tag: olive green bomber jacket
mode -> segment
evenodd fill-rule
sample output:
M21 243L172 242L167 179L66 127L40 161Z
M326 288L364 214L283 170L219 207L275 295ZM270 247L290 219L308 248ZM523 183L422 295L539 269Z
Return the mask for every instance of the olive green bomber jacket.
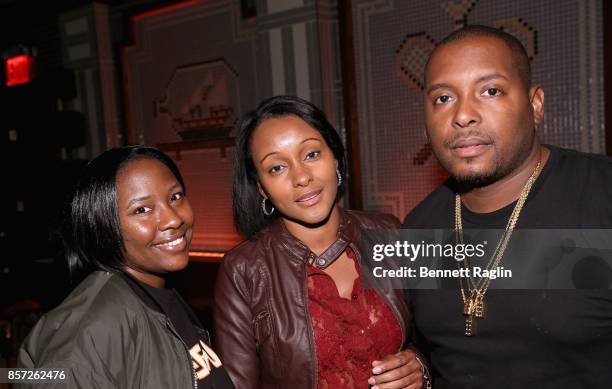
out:
M41 388L177 388L190 388L195 387L192 363L186 347L165 315L148 307L119 275L111 272L96 271L87 277L59 306L42 317L27 337L20 349L18 357L18 368L70 368L69 383L41 384ZM34 383L17 387L38 387Z

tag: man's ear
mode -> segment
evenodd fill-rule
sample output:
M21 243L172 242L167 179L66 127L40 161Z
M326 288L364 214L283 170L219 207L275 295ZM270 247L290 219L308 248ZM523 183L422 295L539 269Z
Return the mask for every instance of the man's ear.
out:
M529 91L529 98L533 114L534 124L537 125L541 123L544 119L544 91L540 85L533 85Z

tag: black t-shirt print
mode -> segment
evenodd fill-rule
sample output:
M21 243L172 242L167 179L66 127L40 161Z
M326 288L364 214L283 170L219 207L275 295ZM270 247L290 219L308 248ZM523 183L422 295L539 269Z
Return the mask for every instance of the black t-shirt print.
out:
M165 314L169 319L174 329L185 344L190 354L197 382L198 388L215 389L233 389L234 386L219 357L208 344L208 333L199 327L197 318L175 289L155 288L138 281L128 275L130 285L140 298L150 307Z

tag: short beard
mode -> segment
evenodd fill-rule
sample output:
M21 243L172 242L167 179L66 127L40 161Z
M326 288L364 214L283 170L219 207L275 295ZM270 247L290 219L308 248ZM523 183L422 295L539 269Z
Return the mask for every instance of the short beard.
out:
M476 188L485 187L492 184L498 180L503 177L503 174L499 174L498 168L493 171L488 173L480 174L476 174L460 176L453 176L453 178L457 184L461 187L470 188Z
M522 147L517 154L517 156L511 160L505 166L500 160L496 158L494 167L491 171L464 175L455 175L451 173L451 175L459 187L467 189L474 188L482 188L491 185L512 172L520 166L525 154L528 155L529 149Z

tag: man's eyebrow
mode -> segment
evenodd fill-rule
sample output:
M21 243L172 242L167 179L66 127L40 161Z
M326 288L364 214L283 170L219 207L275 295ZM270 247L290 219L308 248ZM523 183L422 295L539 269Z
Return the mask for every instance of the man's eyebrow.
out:
M450 85L446 83L435 83L437 84L433 84L428 87L427 90L426 94L429 94L434 91L438 89L449 88L450 88Z
M488 74L481 77L476 80L476 83L480 83L497 79L502 79L510 82L509 78L499 73L491 73L493 74ZM426 94L429 94L438 89L451 88L450 84L444 83L437 83L430 85L427 89Z
M502 79L507 81L511 81L507 77L499 73L493 73L481 77L477 80L477 84L478 83L489 81L496 79Z

